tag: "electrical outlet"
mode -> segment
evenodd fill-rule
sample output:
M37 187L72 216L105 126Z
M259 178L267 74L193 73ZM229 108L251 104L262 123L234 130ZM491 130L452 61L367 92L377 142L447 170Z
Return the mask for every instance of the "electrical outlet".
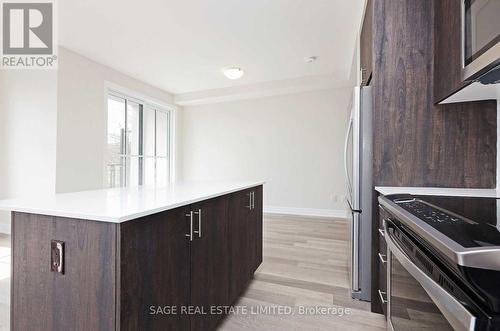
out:
M64 274L64 242L62 241L55 240L51 240L51 270L52 272L56 272L62 274Z

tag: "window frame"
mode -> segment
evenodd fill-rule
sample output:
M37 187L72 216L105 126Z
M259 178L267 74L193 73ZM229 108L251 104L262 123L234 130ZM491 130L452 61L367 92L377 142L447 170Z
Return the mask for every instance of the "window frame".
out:
M134 91L121 87L109 82L105 82L104 95L104 135L103 166L103 186L109 189L108 182L107 156L108 140L108 97L113 97L125 100L125 128L127 125L127 101L138 103L144 114L147 109L155 111L155 156L146 155L144 150L142 155L137 155L127 154L126 145L124 153L120 153L118 156L125 159L125 168L123 172L121 180L124 185L117 187L131 187L127 181L127 167L128 159L135 157L143 159L143 170L139 172L142 177L141 182L145 179L144 174L145 158L152 158L156 160L161 159L167 159L168 173L169 179L167 184L175 181L175 161L176 157L175 152L175 119L177 108L173 105L162 102L150 97L142 95ZM168 123L167 127L169 140L167 144L166 156L159 156L156 147L157 143L156 136L156 111L167 114ZM140 129L141 134L143 134L144 123ZM144 182L139 186L145 185ZM142 135L142 140L144 139L144 135Z

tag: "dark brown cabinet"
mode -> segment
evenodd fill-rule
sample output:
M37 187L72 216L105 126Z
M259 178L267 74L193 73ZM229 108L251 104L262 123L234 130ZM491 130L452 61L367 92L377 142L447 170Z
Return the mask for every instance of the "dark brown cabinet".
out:
M224 317L216 308L231 305L243 291L262 261L262 186L260 186L121 223L112 223L19 213L13 213L13 270L11 302L12 306L12 330L213 330ZM51 240L64 241L64 274L50 272Z
M250 241L250 247L249 249L251 253L249 260L250 270L250 275L252 275L258 267L259 267L263 260L263 248L262 243L263 227L261 211L263 210L263 197L262 186L260 186L251 190L252 198L252 207L250 211L250 226L249 233L248 237Z
M434 30L435 34L434 74L434 101L438 103L469 83L463 81L462 76L461 43L461 2L454 0L441 0L434 2L435 10L435 26Z
M370 83L373 71L373 63L372 65L373 57L372 51L373 47L373 0L368 0L366 6L365 12L360 38L360 55L361 77L361 86L369 85Z
M244 289L252 277L255 271L262 262L262 187L258 187L231 195L230 199L229 218L231 263L230 270L231 275L229 289L229 297L231 302L234 303ZM245 264L239 263L238 261L249 261Z
M251 232L249 223L250 217L250 190L236 192L230 196L229 219L229 228L230 238L229 242L231 258L230 272L232 276L230 280L229 289L229 297L231 302L234 303L244 288L251 272L250 264L244 264L238 263L238 261L249 260L249 255L250 237L249 233ZM246 240L241 240L241 238L246 238Z
M120 295L119 300L120 330L190 330L190 316L184 314L166 315L157 313L158 309L167 306L181 307L190 305L191 272L190 267L190 244L185 235L189 232L188 218L184 215L189 214L190 208L183 207L120 224L119 228L120 250L118 275L119 279L118 288Z
M196 314L191 317L191 330L213 330L223 315L211 314L211 307L229 305L229 264L230 256L227 249L228 235L228 204L231 197L224 197L212 199L192 205L193 221L193 239L191 243L191 305L202 309L207 315ZM239 264L246 264L243 259Z

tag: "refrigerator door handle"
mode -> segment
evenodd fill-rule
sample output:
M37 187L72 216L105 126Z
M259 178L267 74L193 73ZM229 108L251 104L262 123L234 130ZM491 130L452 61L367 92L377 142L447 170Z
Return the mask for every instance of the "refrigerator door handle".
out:
M352 210L352 188L351 179L349 175L348 166L348 151L350 134L351 134L353 126L353 117L351 112L351 116L350 116L348 128L345 140L344 153L344 168L346 181L347 185L348 193L347 201L351 210Z

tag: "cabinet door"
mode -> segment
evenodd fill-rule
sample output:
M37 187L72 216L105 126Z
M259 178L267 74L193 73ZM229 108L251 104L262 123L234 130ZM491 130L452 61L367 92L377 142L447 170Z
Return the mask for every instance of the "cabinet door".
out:
M370 84L373 68L373 0L368 0L367 4L360 37L360 58L361 72L362 80L361 85L365 86Z
M250 250L251 246L250 237L250 233L251 229L250 224L251 220L250 207L250 189L233 193L229 197L229 214L228 218L229 224L230 264L230 278L229 298L231 303L234 303L245 288L250 278L251 273L250 256L251 258Z
M190 243L186 235L189 231L189 220L185 215L191 209L182 207L120 224L120 287L121 291L120 304L120 330L190 330L190 319L188 315L180 313L181 307L190 305ZM172 314L163 308L173 306L177 307L177 314Z
M250 255L249 259L250 265L250 275L252 276L262 262L263 258L263 187L259 186L251 189L253 193L253 199L252 208L250 211L249 227L248 231L249 241L249 251Z
M197 314L191 315L191 330L214 330L217 324L224 316L219 314L211 314L210 308L214 306L223 306L229 304L229 285L228 220L227 214L228 200L227 195L198 203L191 206L191 210L195 213L193 225L195 233L191 246L191 305L203 310L206 314Z
M441 0L435 2L435 31L434 70L434 95L436 103L441 101L468 84L462 80L462 66L461 49L462 45L461 26L461 1L451 0Z

